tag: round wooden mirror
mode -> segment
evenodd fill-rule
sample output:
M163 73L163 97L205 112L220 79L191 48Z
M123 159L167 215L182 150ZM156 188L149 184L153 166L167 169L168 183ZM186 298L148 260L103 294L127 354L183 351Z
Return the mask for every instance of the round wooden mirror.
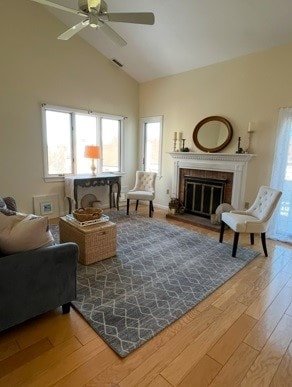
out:
M210 116L200 121L196 126L193 132L193 140L197 148L203 151L208 152L217 152L221 150L227 146L232 139L233 131L231 124L228 120L222 117L218 116Z

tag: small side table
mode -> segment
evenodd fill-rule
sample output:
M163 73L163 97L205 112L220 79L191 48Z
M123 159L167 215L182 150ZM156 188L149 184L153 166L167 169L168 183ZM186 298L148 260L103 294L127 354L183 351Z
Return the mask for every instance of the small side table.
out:
M65 217L61 217L59 222L60 238L60 242L74 242L78 244L80 253L79 258L80 263L87 265L116 255L116 241L117 237L116 224L109 221L88 226L80 226L73 221L69 220Z
M86 188L104 186L109 186L109 205L112 209L113 201L113 196L115 196L115 191L117 198L115 204L119 211L119 199L121 191L121 175L112 173L101 173L95 176L89 175L65 175L65 196L67 197L69 205L69 215L72 211L72 202L75 203L75 209L77 209L79 205L78 191L78 187Z

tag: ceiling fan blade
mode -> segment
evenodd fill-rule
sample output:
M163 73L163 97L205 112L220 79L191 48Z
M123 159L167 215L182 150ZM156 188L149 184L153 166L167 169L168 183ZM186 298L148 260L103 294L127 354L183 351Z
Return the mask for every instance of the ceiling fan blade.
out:
M80 31L84 28L89 25L89 19L85 20L72 27L68 30L63 33L59 36L58 37L59 40L67 40L69 39Z
M83 14L83 12L69 8L66 7L52 2L51 1L43 0L30 0L40 4L56 8L64 11L69 12L80 15L81 14Z
M155 21L155 18L153 13L148 13L144 12L146 13L108 13L104 14L106 18L105 20L112 22L120 22L131 23L142 24L153 25ZM103 17L103 15L100 16Z
M99 29L109 37L116 45L121 46L126 46L127 44L127 42L118 34L110 27L107 24L103 23L103 24Z

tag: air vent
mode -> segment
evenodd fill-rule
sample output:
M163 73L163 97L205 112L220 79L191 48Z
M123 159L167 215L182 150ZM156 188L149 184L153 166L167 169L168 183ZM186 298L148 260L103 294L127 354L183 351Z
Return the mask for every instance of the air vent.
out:
M120 67L123 67L123 63L122 65L118 60L114 59L112 59L113 62Z

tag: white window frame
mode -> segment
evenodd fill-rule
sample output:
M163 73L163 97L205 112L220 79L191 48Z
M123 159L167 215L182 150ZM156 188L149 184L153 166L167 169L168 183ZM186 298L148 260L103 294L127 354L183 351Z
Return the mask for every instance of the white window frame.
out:
M162 157L163 135L163 116L154 116L152 117L144 117L140 118L140 169L144 171L145 169L145 148L146 142L145 140L146 132L145 128L148 123L159 123L160 125L160 137L159 154L158 163L159 161L157 177L161 179L162 163Z
M47 139L46 116L46 110L50 110L58 112L67 113L71 115L71 140L72 162L72 169L71 173L66 175L76 175L76 165L75 161L76 157L76 141L75 118L76 114L84 115L88 115L96 117L97 121L96 133L97 137L97 145L100 145L101 149L101 157L100 161L102 170L103 152L102 145L101 126L101 122L103 118L107 119L120 120L119 143L119 170L115 173L124 173L124 121L125 117L118 115L113 115L78 109L74 109L70 108L53 105L41 104L42 120L42 128L43 150L43 155L44 181L63 181L65 174L48 174L48 160Z

